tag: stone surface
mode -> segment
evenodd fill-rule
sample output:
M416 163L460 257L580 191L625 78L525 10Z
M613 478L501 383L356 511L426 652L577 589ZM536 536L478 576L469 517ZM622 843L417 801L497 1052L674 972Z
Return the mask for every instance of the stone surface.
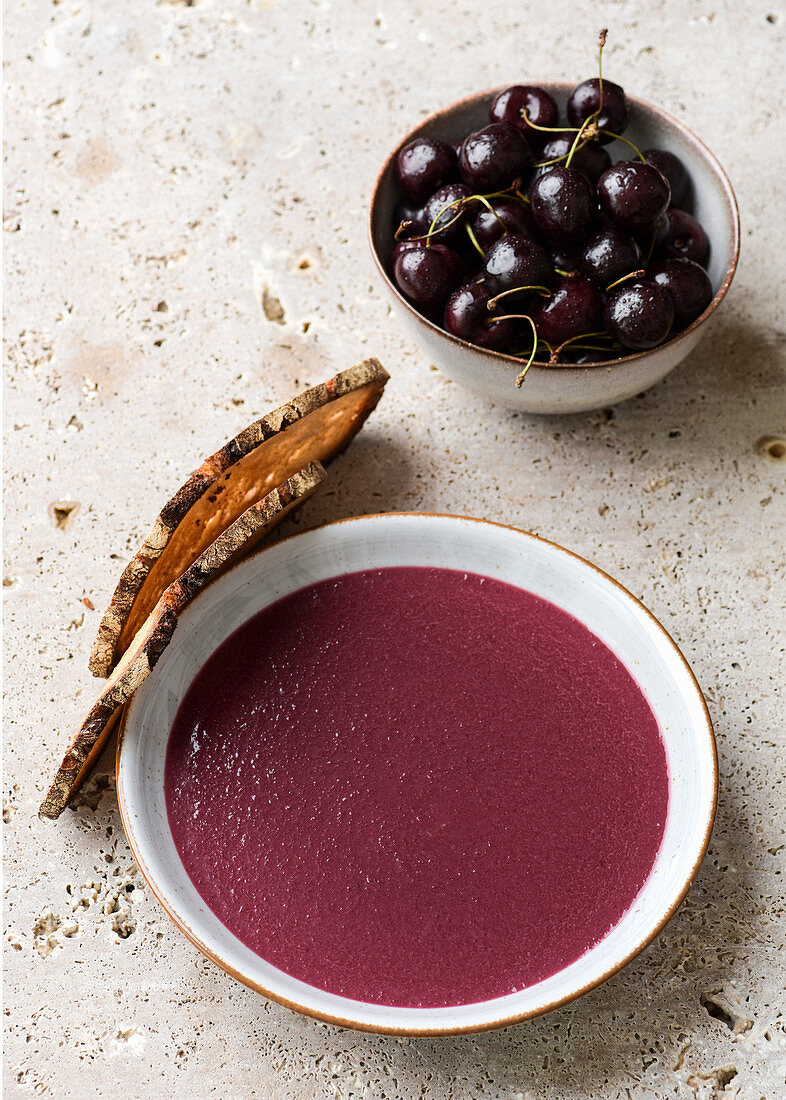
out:
M783 1021L783 715L776 698L783 681L783 449L765 441L785 434L783 228L775 207L782 186L783 8L770 0L606 4L600 12L561 2L454 4L304 2L20 0L7 11L6 426L5 1021L5 1095L390 1098L778 1098L786 1090ZM719 814L709 855L683 908L654 944L607 985L546 1018L497 1033L443 1040L371 1037L313 1023L246 991L202 958L172 927L135 870L119 822L109 753L75 809L53 827L35 816L44 789L95 688L86 666L94 629L122 568L164 500L202 456L290 394L371 353L394 375L380 407L350 451L331 469L329 486L286 525L288 531L368 510L426 509L483 515L534 530L581 552L620 579L660 617L692 660L716 724L722 775ZM364 206L375 172L390 146L419 116L469 91L511 79L591 75L599 20L611 27L606 73L685 120L727 165L743 209L743 252L738 277L711 333L686 363L653 391L606 412L540 420L480 404L436 372L389 318L365 245Z

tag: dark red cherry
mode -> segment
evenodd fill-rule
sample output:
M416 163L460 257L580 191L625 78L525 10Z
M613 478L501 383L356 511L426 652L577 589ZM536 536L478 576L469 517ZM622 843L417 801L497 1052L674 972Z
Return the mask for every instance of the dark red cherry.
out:
M436 224L432 240L437 240L441 243L450 243L456 240L468 215L468 204L459 204L458 200L467 199L471 192L463 183L451 183L437 190L426 202L424 208L424 218L427 233L432 224Z
M667 210L668 229L662 245L663 252L672 257L682 257L693 261L699 264L705 264L709 251L709 240L702 226L692 215L681 209L674 208Z
M503 237L491 246L487 254L484 269L487 284L492 295L517 287L539 286L548 285L553 278L553 271L550 257L547 251L533 240L512 233Z
M491 296L488 288L482 281L461 286L452 293L446 304L444 320L446 330L463 339L492 350L502 350L509 347L516 334L516 326L514 321L508 319L495 322L492 314L486 307Z
M582 172L589 179L591 183L596 184L599 178L605 170L611 166L610 153L595 141L591 141L576 150L572 158L570 167ZM544 146L539 159L544 162L561 158L566 158L573 144L576 134L566 134L553 136ZM538 169L539 175L547 169Z
M401 240L396 243L393 248L390 255L390 267L392 271L395 267L395 264L400 255L409 250L420 247L423 242L406 240Z
M622 87L603 78L601 91L599 78L592 78L581 83L572 91L567 104L567 115L572 126L580 127L584 120L601 108L597 121L599 129L606 130L618 135L623 133L630 119L630 108ZM613 136L601 135L598 140L602 143L613 141Z
M670 191L668 182L655 167L639 161L621 161L604 172L597 183L597 191L602 211L613 223L621 228L632 231L645 229L654 225L665 211L669 203Z
M531 207L536 226L547 239L556 242L574 242L585 234L589 227L596 210L594 191L585 175L576 169L557 166L545 172L535 180L530 190Z
M428 229L424 208L413 204L402 202L396 206L394 217L394 226L397 231L405 222L409 223L401 231L401 236L406 239L425 234Z
M602 326L603 303L598 288L590 281L580 276L568 276L558 281L552 294L548 299L540 299L530 313L540 337L554 347L575 336L600 330Z
M653 266L648 272L648 278L667 291L673 302L675 313L675 327L682 328L689 324L699 316L709 304L713 297L712 285L706 271L697 263L685 258L666 259Z
M530 147L520 131L505 123L494 123L471 134L464 140L459 157L459 164L463 180L474 192L483 193L504 189L527 174L532 158Z
M421 204L437 189L457 177L458 169L456 154L451 146L440 140L422 137L415 139L404 146L398 154L396 161L396 173L400 184L413 203Z
M617 280L641 267L641 250L633 238L617 227L603 227L586 242L582 253L580 267L582 273L604 289Z
M661 344L667 337L674 321L675 311L670 294L663 288L648 280L640 280L623 286L609 297L604 309L604 321L607 331L625 347L634 350L645 350Z
M687 192L689 181L689 176L681 160L674 154L666 150L654 148L643 152L646 161L659 170L669 183L671 190L671 204L678 206L683 200Z
M525 135L531 145L536 148L541 147L548 135L534 129L524 117L525 110L532 121L541 126L552 127L557 126L559 114L556 102L544 89L538 87L515 85L504 90L495 97L490 108L489 115L491 123L506 123L513 126Z
M641 250L645 261L652 256L654 251L659 248L666 239L669 224L667 214L665 212L654 225L643 230L635 231L633 235Z
M552 249L552 262L555 269L564 272L578 275L583 251L581 246L573 247L568 243L558 245Z
M521 200L511 197L501 197L489 201L492 210L478 204L479 209L472 223L472 229L480 246L486 250L507 232L510 232L533 239L537 232L532 214L528 205Z
M401 291L409 300L427 310L443 304L461 279L462 271L460 260L451 249L441 244L406 246L407 242L402 242L405 246L394 261L393 272L395 281Z

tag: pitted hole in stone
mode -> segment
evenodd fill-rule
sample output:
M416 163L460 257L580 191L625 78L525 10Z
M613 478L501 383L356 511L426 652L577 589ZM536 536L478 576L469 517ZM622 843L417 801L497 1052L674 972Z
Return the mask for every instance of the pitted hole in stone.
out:
M112 923L112 929L120 939L128 939L136 930L137 924L135 919L129 910L121 910L115 914Z
M56 914L50 911L39 917L33 925L34 948L41 958L45 959L50 956L61 946L55 934L62 924L61 918Z
M265 286L262 291L261 303L264 314L268 321L281 325L285 325L285 313L281 301Z
M52 912L47 912L38 918L33 926L33 931L34 937L38 938L46 936L56 931L62 922L60 917Z
M758 453L764 457L776 462L782 462L786 461L786 439L769 435L766 435L759 438L756 443L755 448Z
M724 1024L737 1035L750 1029L754 1022L744 1016L735 1014L731 1008L721 1003L717 993L702 993L699 998L701 1003L708 1015Z
M734 1066L730 1065L718 1068L715 1072L715 1078L717 1082L717 1088L725 1090L728 1085L737 1075L739 1070Z
M56 501L49 505L48 512L50 518L55 527L63 532L67 530L78 513L81 506L79 502L64 500Z

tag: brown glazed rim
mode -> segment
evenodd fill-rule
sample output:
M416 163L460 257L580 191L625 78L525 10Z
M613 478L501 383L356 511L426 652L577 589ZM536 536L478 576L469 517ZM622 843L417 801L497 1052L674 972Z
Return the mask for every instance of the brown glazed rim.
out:
M678 656L695 688L702 705L712 753L713 779L713 796L704 836L698 856L677 898L653 930L620 962L579 990L537 1009L476 1025L441 1028L389 1028L323 1013L289 1000L246 977L216 955L194 932L183 918L175 912L158 886L135 843L130 823L130 809L126 806L120 779L120 764L128 715L133 699L124 708L120 724L116 756L118 802L123 826L133 855L148 886L173 923L200 952L237 981L267 998L299 1013L333 1025L371 1033L402 1036L448 1036L494 1030L544 1015L568 1004L601 985L621 970L657 937L681 905L706 854L716 814L718 793L718 757L712 722L700 687L687 660L673 639L654 615L622 585L602 569L559 544L510 525L473 517L444 513L392 512L377 513L338 520L304 532L296 532L272 544L255 551L223 573L222 577L275 546L318 530L352 522L401 516L406 518L419 517L461 520L501 528L552 547L568 555L599 574L617 588L645 614Z
M551 364L536 360L532 366L539 369L569 369L580 371L602 367L611 368L639 361L661 349L679 344L706 322L721 302L730 286L737 267L740 247L740 220L738 204L731 183L716 157L696 135L679 121L657 106L633 96L626 97L636 112L642 111L655 115L664 123L677 129L713 171L722 188L727 206L732 216L732 239L729 243L729 261L719 289L703 313L681 332L657 347L610 360L579 364L561 363ZM367 223L370 249L378 269L390 291L415 319L448 342L505 363L521 365L522 360L517 356L478 347L444 330L422 315L401 293L390 278L385 263L378 253L374 241L373 231L379 192L385 177L393 168L393 163L401 147L428 127L437 126L463 107L488 102L506 86L502 86L465 97L425 117L402 138L387 157L373 187ZM541 81L538 85L549 91L568 93L574 86L571 82Z

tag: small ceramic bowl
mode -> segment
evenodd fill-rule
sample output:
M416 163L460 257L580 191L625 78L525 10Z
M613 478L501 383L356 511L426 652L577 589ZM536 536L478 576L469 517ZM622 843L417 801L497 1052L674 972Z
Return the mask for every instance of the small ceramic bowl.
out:
M392 514L351 519L291 537L246 559L201 592L187 608L167 650L125 710L118 753L118 796L123 821L133 853L152 891L178 927L200 951L244 984L298 1011L342 1026L398 1034L450 1034L499 1027L547 1012L588 991L618 971L651 941L679 906L706 851L715 812L718 767L711 724L699 687L682 655L666 632L639 602L606 574L563 548L513 528L461 517L418 514ZM597 634L625 664L643 690L659 722L666 749L670 784L670 802L663 841L650 877L626 914L604 939L575 962L545 980L510 995L473 1004L438 1008L394 1007L357 1001L320 990L276 969L246 946L207 908L182 865L169 828L164 793L164 766L169 732L183 696L205 661L230 634L265 606L301 587L334 576L363 569L402 565L440 567L477 572L522 587L562 607Z
M470 132L487 124L489 103L500 88L470 96L428 117L401 139L387 159L375 185L370 204L369 233L372 253L392 306L407 331L446 375L484 398L515 409L546 414L579 412L605 407L640 393L663 378L693 350L729 287L737 265L740 231L738 210L732 186L712 152L682 124L657 107L629 96L633 116L625 135L641 149L660 147L677 154L686 166L692 182L690 201L692 211L707 231L711 244L708 270L715 294L704 313L684 330L659 347L608 362L573 365L532 365L521 388L514 386L523 361L513 356L485 350L451 335L421 315L399 291L390 278L388 261L394 230L394 211L400 195L395 177L395 158L400 147L420 135L439 138L453 144ZM563 119L565 104L573 84L540 82L558 102ZM614 162L636 156L628 146L616 141L606 146Z

